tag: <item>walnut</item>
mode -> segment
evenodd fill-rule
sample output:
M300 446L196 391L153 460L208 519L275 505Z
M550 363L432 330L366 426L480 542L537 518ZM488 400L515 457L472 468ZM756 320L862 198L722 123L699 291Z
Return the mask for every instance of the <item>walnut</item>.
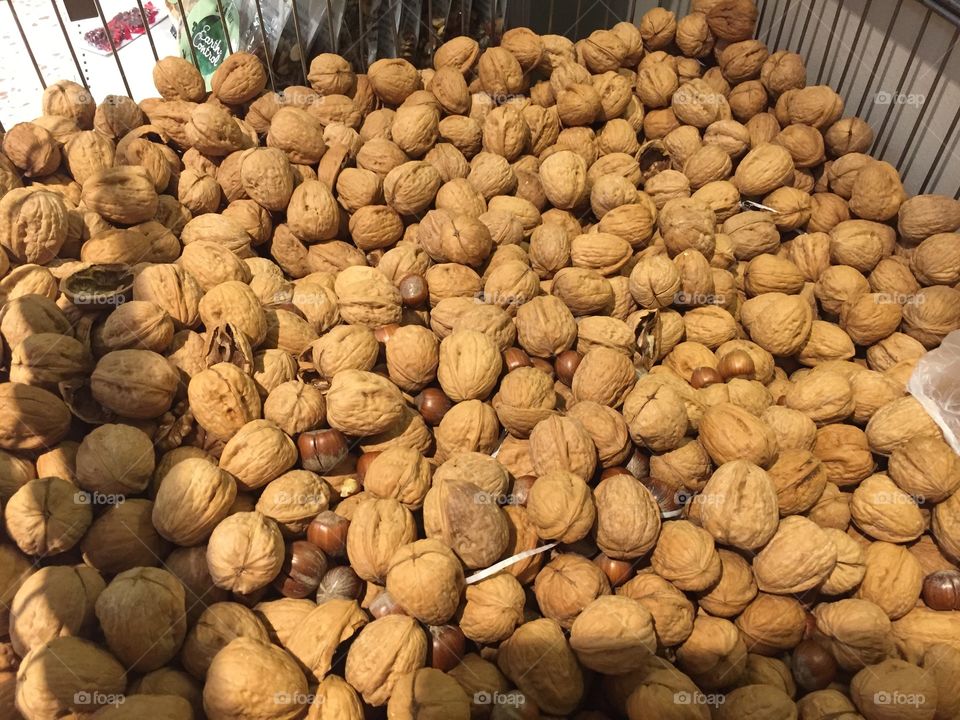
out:
M746 647L735 626L729 620L702 615L695 619L693 633L677 648L677 665L690 675L697 685L709 689L720 687L731 678L738 679L744 670L746 662Z
M283 563L284 549L282 536L276 523L258 512L240 512L228 516L215 527L209 539L206 552L208 569L215 586L242 593L248 593L266 586L277 576Z
M779 520L776 489L770 476L761 468L745 460L736 460L720 465L693 501L698 508L701 525L720 543L745 550L755 550L764 546L775 534ZM748 512L734 512L731 508L751 508Z
M445 544L435 539L426 539L413 542L399 548L390 559L386 577L386 589L403 608L422 621L434 625L443 624L452 617L459 604L464 587L463 571L459 560ZM430 582L425 582L423 578L429 578Z
M468 568L485 568L494 563L506 550L508 542L508 523L502 511L496 503L498 499L484 492L479 486L467 480L450 480L434 486L426 495L424 502L424 524L427 537L437 537L451 547Z
M647 488L628 474L618 474L600 481L594 491L597 522L596 539L598 547L609 557L624 560L641 557L655 546L660 529L660 509L655 499Z
M689 591L704 590L714 585L720 578L722 567L720 559L715 549L713 537L704 530L685 520L665 522L650 562L657 574L672 582L677 588Z
M10 496L4 509L7 533L23 553L34 556L55 555L68 550L78 543L93 521L88 496L78 493L75 485L57 477L30 479Z
M782 520L773 538L757 555L753 564L759 590L776 594L791 594L805 591L820 584L830 575L837 563L837 548L830 542L822 529L811 521L801 516L790 516Z

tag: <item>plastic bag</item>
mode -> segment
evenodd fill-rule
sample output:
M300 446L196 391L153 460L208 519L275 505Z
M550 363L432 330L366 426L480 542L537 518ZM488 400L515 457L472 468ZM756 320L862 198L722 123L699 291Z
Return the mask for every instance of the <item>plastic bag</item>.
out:
M960 367L960 329L947 335L939 347L930 351L920 358L906 388L921 404L942 430L945 439L955 452L960 453Z

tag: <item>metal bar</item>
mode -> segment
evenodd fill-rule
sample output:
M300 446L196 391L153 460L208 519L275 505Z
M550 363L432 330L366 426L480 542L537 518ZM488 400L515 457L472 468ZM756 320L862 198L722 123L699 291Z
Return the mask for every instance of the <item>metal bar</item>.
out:
M550 0L549 11L548 27L547 34L553 34L553 25L555 10L555 0Z
M45 90L47 86L43 74L24 31L18 15L14 6L13 0L9 0L10 11L34 68L43 89Z
M943 141L945 147L946 147L954 133L960 120L960 107L958 107L953 114L953 118ZM928 170L920 189L920 194L925 193L934 174L936 168L939 162L934 162ZM958 188L955 198L960 197L960 188ZM945 154L942 159L946 159Z
M822 83L823 73L826 67L827 59L829 52L829 47L823 54L821 58L821 63L818 71L817 80L818 85ZM842 3L838 1L836 10L833 21L830 27L831 36L838 26Z
M856 32L851 47L850 54L853 55L856 51L865 23L868 14L873 0L866 0L865 6L863 12L860 17ZM843 88L851 63L847 62L844 67L838 84L836 88L836 92L841 95L843 94Z
M221 0L216 0L216 4L218 9L218 13L221 21L221 25L224 31L225 38L227 45L229 54L233 54L232 42L223 7Z
M766 44L769 42L775 20L775 15L779 9L779 0L772 0L771 5L771 14L773 18L765 30L762 41ZM758 28L758 39L760 39L759 32L759 25Z
M767 7L767 0L761 0L757 24L757 37L759 38L760 33L765 15Z
M783 31L786 25L786 18L789 7L789 5L781 17L780 26L777 33L776 39L773 45L774 49L779 49ZM798 6L795 16L799 15L799 8ZM794 27L796 23L796 17L792 27Z
M868 80L858 104L856 115L861 116L866 99L877 75L880 58L884 57L886 49L892 35L892 31L902 7L903 0L898 0L896 7L885 32L884 37L870 73Z
M156 63L160 60L157 51L152 35L151 29L141 0L136 0L140 15L144 25L145 31Z
M630 0L628 7L627 21L633 23L635 18L636 10L636 0Z
M327 20L328 30L330 45L329 52L335 53L337 48L336 38L334 33L333 16L331 0L326 0ZM396 31L395 34L395 39L396 51L399 55L400 50L399 45L399 36Z
M58 5L57 0L51 0L51 4L58 21L60 28L81 82L85 89L89 91L89 85L78 59L64 22Z
M276 85L272 63L272 54L269 47L262 13L261 0L255 0L256 7L259 26L260 28L261 42L265 55L265 61L269 76L270 83L272 92L276 92Z
M912 67L931 16L933 11L928 10L913 45L909 56L905 64L897 86L895 97L898 99L902 91L908 75ZM891 102L888 106L888 110L885 115L879 131L875 138L872 148L872 151L876 149L893 113L895 106L892 98ZM888 148L893 132L891 132L879 154L873 153L875 157L882 158Z
M190 28L189 22L187 18L187 13L185 12L182 0L176 0L181 17L183 21L183 26L186 33L193 63L199 70L199 64L196 53ZM225 32L228 29L224 28Z
M110 46L114 58L128 97L132 99L132 93L119 57L116 46L111 33L100 2L99 0L94 0L95 5Z
M926 6L955 26L960 28L960 4L955 0L919 0Z
M304 83L306 84L308 72L306 61L306 57L307 51L303 43L296 0L290 0L295 33ZM219 6L222 0L217 0ZM364 63L365 61L365 53L364 55Z
M817 0L811 0L807 6L807 15L802 28L801 33L796 52L799 54L803 54L803 47L815 4Z
M934 78L929 89L929 97L931 102L924 101L919 114L911 130L906 143L897 162L896 166L899 171L905 160L909 150L913 145L916 135L932 103L933 97L936 93L936 89L942 78L945 68L960 34L960 28L955 28L947 50L943 55L939 64ZM913 162L912 156L909 163L902 171L902 176L906 177Z
M579 31L580 23L582 15L582 0L577 0L576 9L577 18L574 27L574 37L579 37Z

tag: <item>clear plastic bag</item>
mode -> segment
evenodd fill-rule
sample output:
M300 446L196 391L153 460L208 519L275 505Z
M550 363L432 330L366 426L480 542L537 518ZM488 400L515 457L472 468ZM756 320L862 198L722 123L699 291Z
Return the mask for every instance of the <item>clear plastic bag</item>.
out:
M916 367L907 384L907 389L921 404L941 428L945 439L955 452L960 453L960 329L947 335L939 347L930 351L919 360Z

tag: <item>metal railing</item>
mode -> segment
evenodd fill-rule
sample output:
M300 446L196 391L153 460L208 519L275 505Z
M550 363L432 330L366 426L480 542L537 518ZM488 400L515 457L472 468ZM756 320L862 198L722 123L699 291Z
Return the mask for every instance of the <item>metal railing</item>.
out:
M759 18L757 36L772 50L785 49L797 52L807 60L808 84L831 84L846 100L845 115L860 115L872 125L876 135L870 152L897 167L911 193L939 192L960 198L960 58L954 51L960 31L960 0L758 0ZM483 43L495 37L504 27L527 26L537 32L567 35L575 39L623 20L639 21L644 12L659 5L682 15L690 10L691 0L472 0L425 0L414 5L410 0L364 0L363 7L376 9L376 14L364 13L358 0L348 0L358 9L354 15L341 12L338 23L330 0L320 0L326 26L314 43L305 39L302 0L247 0L255 8L253 52L273 60L274 42L264 20L264 7L271 8L270 2L288 4L297 59L296 82L305 82L311 52L318 50L340 52L361 69L383 51L366 54L364 38L389 30L391 54L414 54L422 62L435 46L458 34L480 35ZM43 87L56 78L46 77L16 7L28 0L7 0L23 49ZM56 21L76 71L76 79L90 89L90 83L68 29L59 0L50 0ZM126 66L108 30L107 35L122 87L114 90L133 96ZM159 53L141 0L136 0L154 60ZM105 31L108 24L100 0L92 0ZM270 81L275 88L282 80L269 61ZM225 18L224 0L216 0L219 16ZM174 0L182 17L187 17L182 0ZM412 41L403 35L408 31L417 35ZM193 48L188 26L188 45Z

